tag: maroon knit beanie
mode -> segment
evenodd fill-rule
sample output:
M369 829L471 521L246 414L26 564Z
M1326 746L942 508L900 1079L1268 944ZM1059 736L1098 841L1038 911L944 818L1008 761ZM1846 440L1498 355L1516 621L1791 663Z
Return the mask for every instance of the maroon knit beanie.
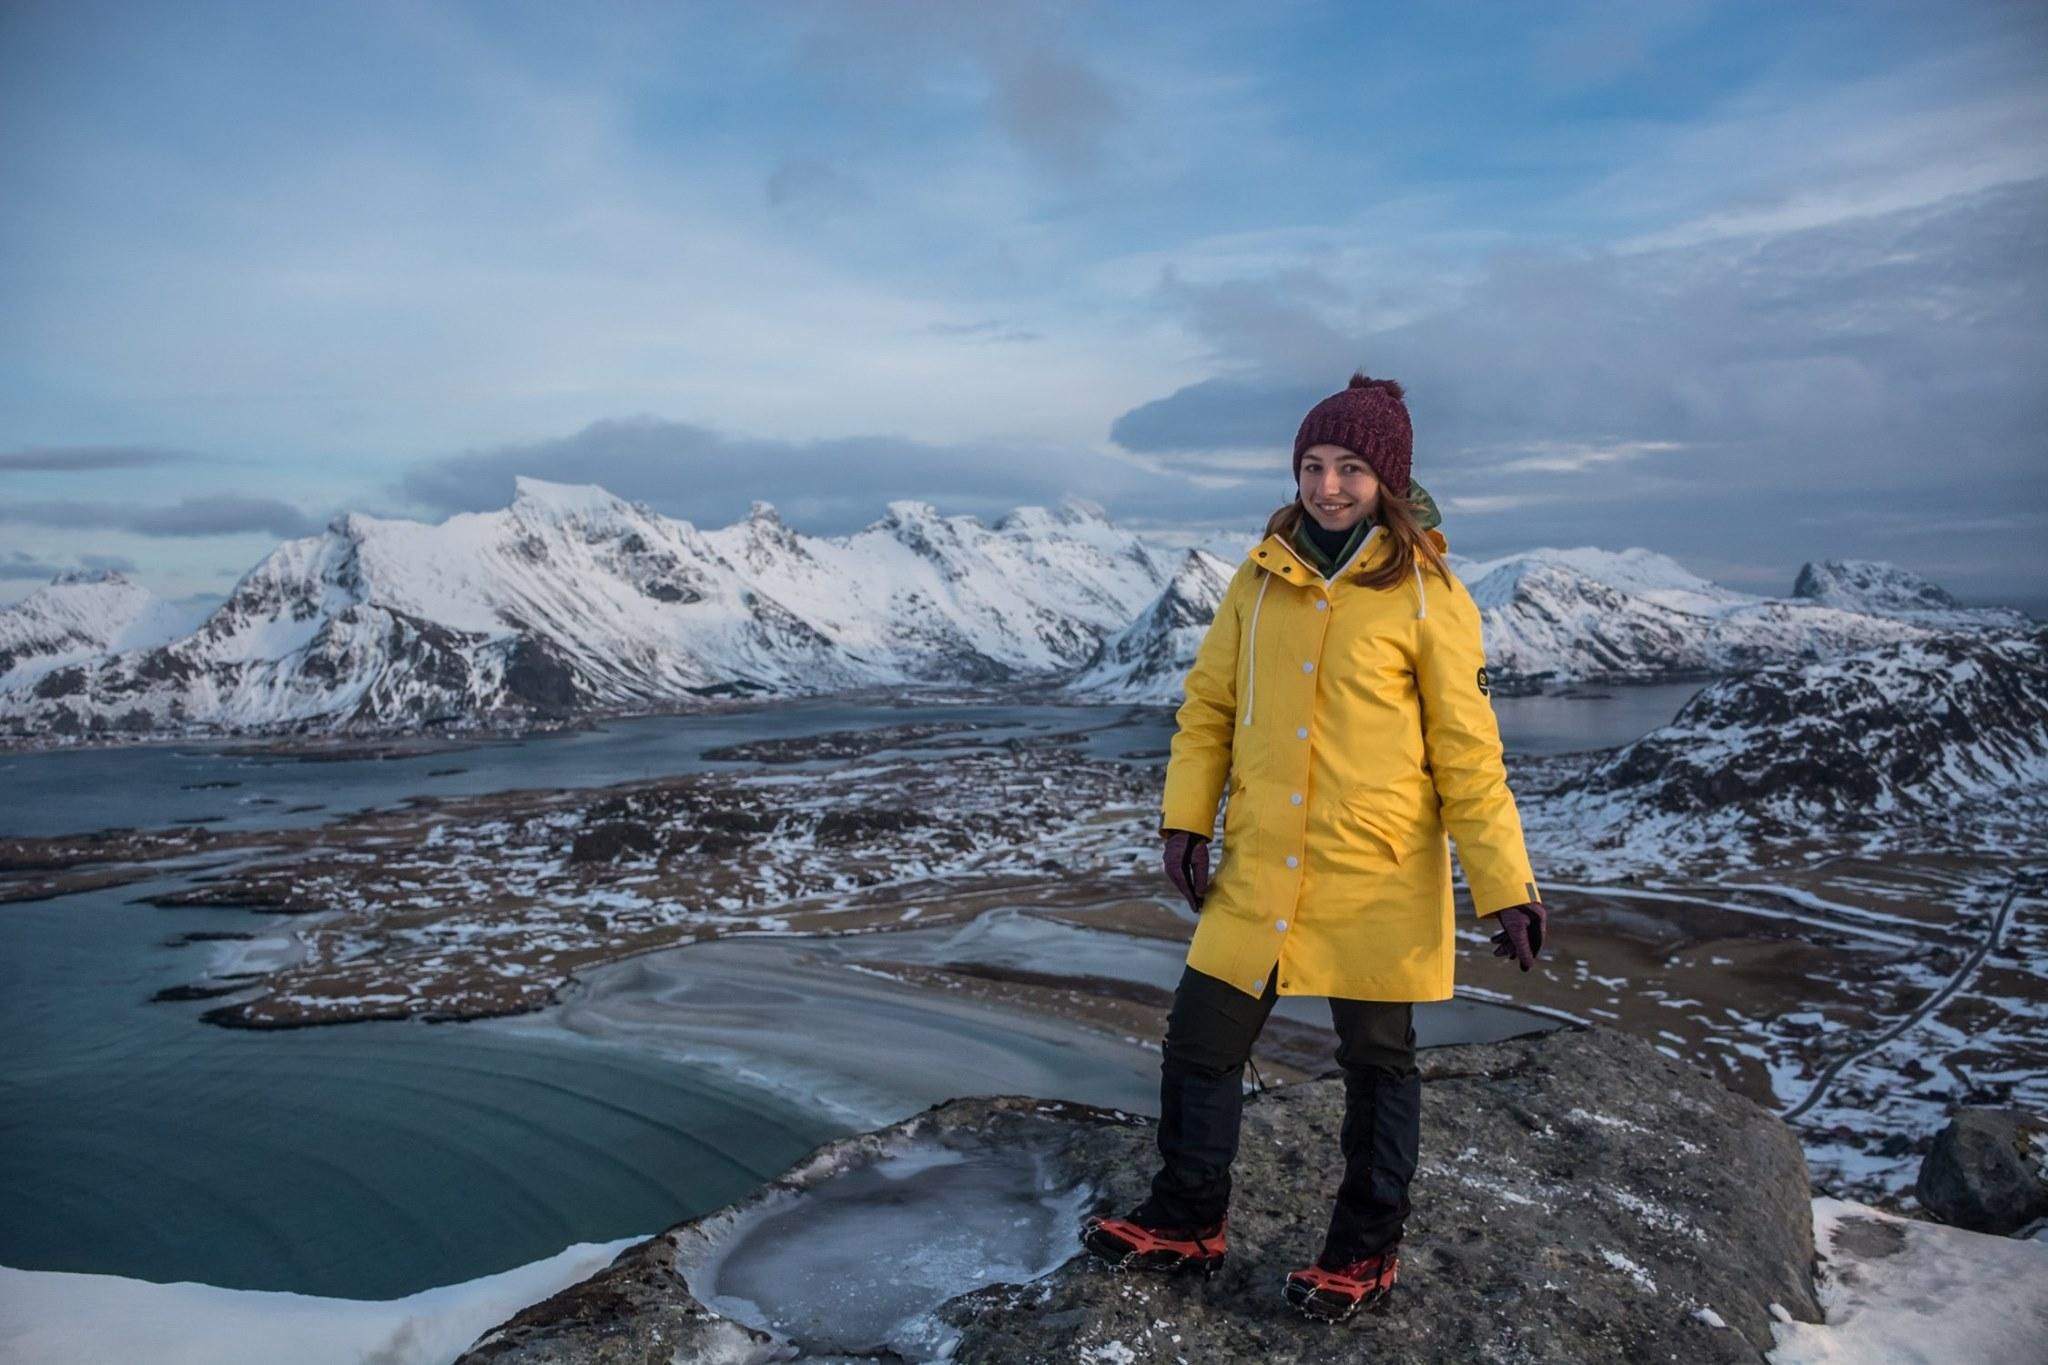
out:
M1326 443L1341 446L1358 454L1372 467L1381 485L1399 497L1408 494L1412 457L1412 427L1400 383L1391 379L1373 379L1356 372L1346 388L1316 404L1301 423L1294 445L1293 470L1297 483L1304 451L1313 446Z

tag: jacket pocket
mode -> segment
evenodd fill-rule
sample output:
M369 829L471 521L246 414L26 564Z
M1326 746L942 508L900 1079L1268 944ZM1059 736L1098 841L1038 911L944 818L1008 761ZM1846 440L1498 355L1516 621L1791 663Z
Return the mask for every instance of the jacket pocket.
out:
M1227 782L1223 824L1223 858L1233 858L1246 851L1251 839L1253 825L1251 803L1245 792L1245 781L1239 773L1232 771Z
M1344 825L1348 831L1357 831L1382 854L1398 865L1405 857L1402 844L1395 832L1396 826L1383 811L1374 809L1378 803L1375 792L1366 791L1352 794L1343 804Z

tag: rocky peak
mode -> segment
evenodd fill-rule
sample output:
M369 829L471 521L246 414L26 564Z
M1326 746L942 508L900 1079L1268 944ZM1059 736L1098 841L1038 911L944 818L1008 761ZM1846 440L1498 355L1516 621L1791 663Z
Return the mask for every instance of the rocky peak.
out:
M1946 590L1918 575L1889 562L1854 560L1829 560L1804 563L1793 586L1793 597L1845 609L1882 614L1906 611L1949 611L1961 606Z
M874 525L889 529L904 527L926 527L945 523L944 519L934 504L921 500L892 500L886 504L885 516Z
M810 560L802 536L784 522L772 504L757 500L752 503L748 516L741 525L744 535L740 548L740 558L750 572L759 572L768 568L779 559Z
M930 503L916 500L900 500L887 503L887 515L874 525L919 556L944 566L948 551L957 546L959 537L953 525Z
M1050 509L1036 505L1028 505L1015 508L996 521L995 528L999 533L1029 533L1043 530L1055 524L1054 516Z
M1105 509L1096 502L1076 496L1069 496L1061 500L1053 510L1053 516L1060 523L1068 526L1089 525L1109 525L1110 520Z
M1207 623L1213 619L1234 572L1230 565L1201 549L1192 549L1186 552L1154 609L1160 625L1179 626Z
M101 584L125 587L135 586L132 581L123 571L113 569L67 571L58 573L51 581L50 586L80 586Z
M515 495L509 508L516 518L534 524L565 524L615 519L633 513L634 505L599 486L556 483L518 475L515 479Z

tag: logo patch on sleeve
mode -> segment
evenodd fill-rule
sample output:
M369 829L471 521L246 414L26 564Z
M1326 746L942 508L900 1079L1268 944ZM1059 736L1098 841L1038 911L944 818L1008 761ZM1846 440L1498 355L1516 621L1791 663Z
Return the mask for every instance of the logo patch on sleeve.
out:
M1481 695L1490 696L1490 687L1487 667L1481 666L1477 671L1477 688Z

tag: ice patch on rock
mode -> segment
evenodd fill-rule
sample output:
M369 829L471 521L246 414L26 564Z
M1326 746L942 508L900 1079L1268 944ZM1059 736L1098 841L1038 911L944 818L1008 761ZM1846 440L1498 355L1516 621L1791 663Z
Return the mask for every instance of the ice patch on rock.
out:
M715 1312L786 1338L810 1359L843 1354L866 1357L888 1352L909 1361L946 1359L956 1334L931 1315L946 1301L989 1284L1029 1282L1050 1273L1073 1254L1073 1233L1093 1192L1059 1186L1043 1152L1016 1148L966 1148L917 1144L900 1149L787 1199L763 1203L733 1224L700 1268L690 1275L692 1293Z

